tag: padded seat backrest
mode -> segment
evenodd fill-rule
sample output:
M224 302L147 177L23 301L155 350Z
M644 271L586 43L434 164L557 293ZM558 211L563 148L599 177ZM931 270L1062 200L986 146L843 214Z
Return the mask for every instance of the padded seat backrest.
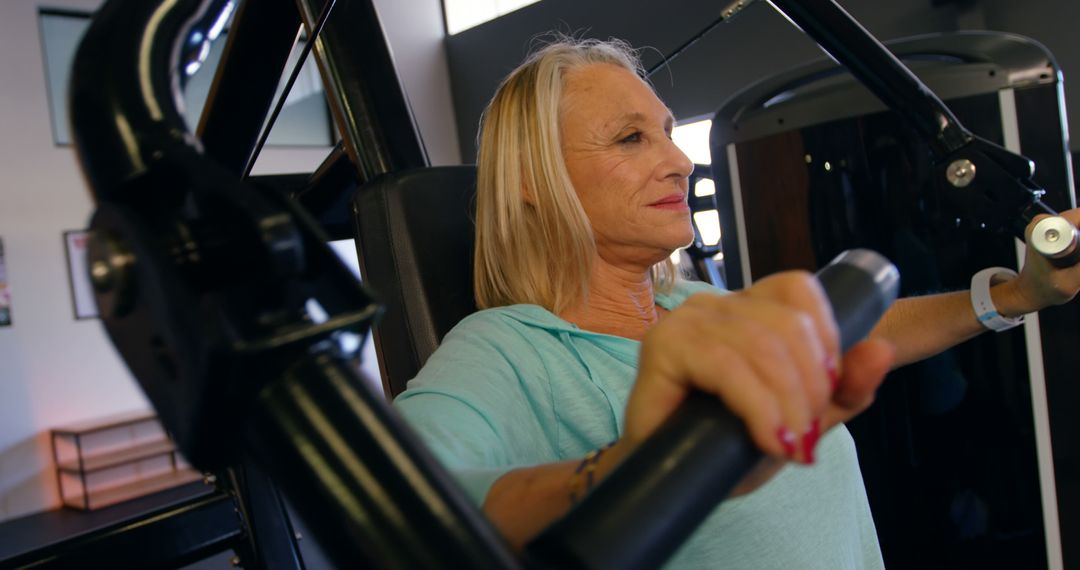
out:
M391 397L396 396L417 373L450 329L466 316L476 311L472 279L474 223L475 166L452 166L417 169L385 175L360 188L353 199L357 229L357 246L362 276L387 309L373 331L385 391Z

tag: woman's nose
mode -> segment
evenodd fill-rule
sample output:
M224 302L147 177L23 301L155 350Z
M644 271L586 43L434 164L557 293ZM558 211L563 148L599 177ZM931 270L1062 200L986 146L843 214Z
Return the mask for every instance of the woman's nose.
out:
M670 175L676 175L680 177L687 178L693 172L694 164L684 152L673 141L669 139L666 148L667 156L666 160L669 165Z

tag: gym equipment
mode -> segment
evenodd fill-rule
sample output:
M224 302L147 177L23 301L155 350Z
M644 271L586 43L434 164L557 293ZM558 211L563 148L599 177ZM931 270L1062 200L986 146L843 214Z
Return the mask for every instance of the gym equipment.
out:
M201 21L215 3L111 1L97 15L76 58L71 113L79 155L98 204L92 227L91 270L106 329L192 464L209 469L224 468L239 454L268 466L336 564L439 567L502 567L516 564L508 551L378 395L365 391L334 337L337 329L365 334L381 309L368 291L356 284L328 249L317 221L340 222L341 184L349 170L359 184L427 163L370 0L297 1L296 11L283 0L241 3L209 106L196 138L187 132L174 107L180 49L192 21ZM263 181L239 178L249 163L272 94L246 91L282 70L286 33L299 19L310 34L343 143L297 195L300 205L313 204L312 216ZM669 552L685 534L644 546ZM653 515L637 510L622 521L632 528ZM842 31L884 52L860 29ZM589 549L601 542L586 534L576 537ZM263 40L276 48L257 54L252 46ZM564 523L588 513L588 499ZM709 419L685 425L691 432ZM686 486L678 491L692 497L696 490ZM360 251L365 271L375 273ZM243 72L244 82L228 78Z

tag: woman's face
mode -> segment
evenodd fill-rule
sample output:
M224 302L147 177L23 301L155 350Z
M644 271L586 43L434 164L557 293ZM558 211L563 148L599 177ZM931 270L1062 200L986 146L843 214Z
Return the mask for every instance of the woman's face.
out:
M592 226L598 251L602 258L611 263L652 265L693 240L693 234L687 202L688 178L694 165L671 141L674 120L669 110L645 83L629 70L613 64L591 64L571 71L566 76L560 116L561 144L570 178Z

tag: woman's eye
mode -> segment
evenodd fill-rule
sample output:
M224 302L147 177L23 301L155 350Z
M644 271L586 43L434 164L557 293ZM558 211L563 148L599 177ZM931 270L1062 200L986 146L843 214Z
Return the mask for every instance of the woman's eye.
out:
M635 143L641 141L641 132L635 132L621 139L619 143Z

